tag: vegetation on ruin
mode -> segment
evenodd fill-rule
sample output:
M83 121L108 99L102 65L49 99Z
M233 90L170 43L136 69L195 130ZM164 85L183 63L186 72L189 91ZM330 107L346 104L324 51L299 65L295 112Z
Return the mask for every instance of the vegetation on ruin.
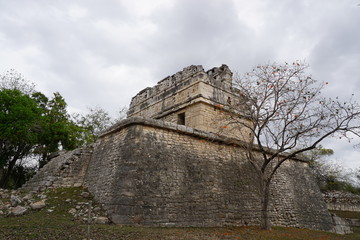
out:
M91 239L99 239L108 240L112 239L141 240L154 240L163 239L190 240L251 239L267 239L271 240L290 239L322 239L347 240L360 238L360 228L355 228L354 233L346 235L340 235L326 232L304 229L280 227L275 227L270 231L266 230L262 230L258 227L251 226L247 227L225 227L203 228L152 228L136 226L128 226L108 224L104 225L95 224L90 226L90 235ZM49 190L45 193L48 197L47 206L39 211L32 210L23 216L13 217L7 217L0 214L0 239L18 240L27 239L45 239L49 240L54 239L70 239L74 240L87 239L87 225L81 221L73 219L72 215L68 211L75 206L75 201L85 201L80 195L82 191L81 188L61 188L54 190ZM72 202L66 202L67 199L72 199ZM7 199L0 199L4 203Z

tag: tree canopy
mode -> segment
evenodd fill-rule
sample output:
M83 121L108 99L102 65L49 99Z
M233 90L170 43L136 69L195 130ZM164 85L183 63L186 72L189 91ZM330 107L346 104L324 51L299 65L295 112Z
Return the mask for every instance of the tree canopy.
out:
M116 121L121 120L124 116L125 109L120 109L118 118L113 119L108 112L99 107L89 108L89 113L83 115L75 114L71 117L67 110L67 103L60 93L55 92L50 99L42 93L35 90L35 84L28 81L19 73L14 70L9 70L4 75L0 75L0 187L18 187L20 183L24 183L27 172L33 173L35 169L31 168L27 169L23 164L23 160L30 156L37 161L40 168L50 160L52 153L62 150L70 150L86 144L90 144L96 140L99 133L109 127ZM12 178L18 178L11 183Z
M103 109L99 107L88 107L88 111L85 115L77 114L74 117L78 126L81 126L83 130L81 134L81 138L84 143L87 144L93 143L97 139L99 134L103 131L108 128L115 123L125 118L127 109L123 108L120 109L116 118L112 118L108 112Z
M50 154L61 149L73 149L77 147L81 144L80 133L83 130L73 122L66 110L67 105L63 97L58 93L54 93L54 96L50 100L43 94L34 90L34 86L23 79L21 75L11 71L0 77L1 81L0 88L0 187L9 187L9 182L13 169L20 160L32 155L39 156L39 164L41 168L49 159Z
M38 143L33 153L40 155L39 166L41 167L49 161L50 154L57 151L61 148L66 150L70 150L79 146L82 142L80 136L81 136L82 128L75 123L71 118L66 109L67 105L64 98L57 92L56 92L50 101L47 97L40 93L33 94L33 97L37 100L38 106L41 110L42 114L40 125L41 125L41 129Z
M11 172L17 161L18 160L29 155L39 140L41 112L37 105L36 101L29 96L24 94L18 90L4 89L0 91L0 168L7 166L7 171L3 173L0 182L0 187L5 187Z

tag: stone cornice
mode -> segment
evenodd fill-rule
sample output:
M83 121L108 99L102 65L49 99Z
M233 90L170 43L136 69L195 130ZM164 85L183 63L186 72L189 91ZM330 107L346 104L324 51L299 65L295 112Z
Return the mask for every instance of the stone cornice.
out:
M99 138L102 138L120 131L126 128L134 125L147 126L155 128L168 130L194 137L204 139L211 142L217 142L223 144L235 146L242 148L244 148L248 143L241 141L237 139L228 137L223 135L204 131L185 126L186 125L180 125L173 123L160 120L153 119L141 117L132 117L121 121L115 124L111 127L99 134ZM300 157L296 157L291 159L292 160L304 162L309 162L304 158ZM253 150L257 152L260 152L259 148L255 144ZM284 153L280 155L284 157L288 154ZM274 151L274 150L269 149L269 152Z

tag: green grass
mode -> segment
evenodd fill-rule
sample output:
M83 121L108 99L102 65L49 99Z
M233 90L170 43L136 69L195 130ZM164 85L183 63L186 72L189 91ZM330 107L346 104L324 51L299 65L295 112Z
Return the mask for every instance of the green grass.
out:
M110 225L91 225L91 239L98 240L106 239L129 240L159 240L163 239L170 240L216 240L257 239L271 240L288 239L360 239L360 228L354 234L342 235L304 229L279 227L275 227L270 231L261 230L257 227L234 227L212 228L157 228L128 226ZM68 203L64 201L67 199L74 199L81 203L85 201L80 195L83 189L77 188L64 188L48 192L47 207L38 211L32 211L25 215L20 217L8 217L0 216L0 239L22 239L69 239L73 240L82 239L86 239L87 233L87 226L79 221L74 221L72 216L68 212L69 209L76 206L74 202ZM54 211L48 213L48 208Z
M342 218L349 218L360 219L360 212L356 212L344 211L333 210L329 211L331 212Z

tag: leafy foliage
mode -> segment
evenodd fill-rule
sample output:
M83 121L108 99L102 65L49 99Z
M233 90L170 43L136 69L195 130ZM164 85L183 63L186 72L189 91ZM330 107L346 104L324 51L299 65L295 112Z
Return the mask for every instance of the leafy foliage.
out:
M77 114L74 117L78 126L80 126L83 130L81 134L81 138L83 143L88 144L93 143L97 139L99 134L106 129L118 121L122 120L125 116L127 109L125 108L121 108L116 119L112 118L108 112L103 109L99 107L95 107L91 108L88 108L88 113L84 115Z
M354 183L349 178L353 176L346 176L345 171L342 167L334 163L330 163L328 157L330 156L335 152L331 149L327 149L320 145L315 148L302 154L309 160L310 166L314 175L315 176L321 191L325 192L334 190L341 191L350 192L356 194L360 194L360 188L354 185ZM354 175L353 173L349 175Z
M49 100L42 94L38 92L35 96L42 111L41 126L42 126L39 141L34 153L41 155L40 161L39 162L41 167L48 162L50 154L59 150L60 147L66 150L70 150L75 148L80 145L79 137L81 133L82 129L73 122L70 117L66 109L67 105L64 99L60 94L56 92L51 100Z
M70 150L85 144L91 143L95 141L99 133L109 127L114 123L124 117L125 109L120 110L118 119L111 118L108 112L100 108L90 108L88 113L83 116L78 114L75 118L70 116L67 110L67 103L60 93L55 92L50 99L40 92L35 92L35 85L24 79L22 75L13 70L11 70L0 76L0 173L0 187L10 187L15 188L19 186L34 173L33 168L24 165L22 160L30 156L36 157L40 168L50 160L52 153L62 149L66 150Z
M4 89L0 91L0 167L2 168L7 167L7 170L3 172L0 183L2 187L6 186L7 181L13 168L18 160L29 155L38 141L39 137L41 112L37 105L36 101L29 96L24 94L18 90L12 90Z
M301 154L303 157L309 160L309 164L316 179L320 188L321 189L326 188L327 183L328 179L330 179L334 177L336 178L341 174L340 170L337 166L329 164L327 161L329 156L333 155L334 151L331 149L322 148L324 146L320 145L315 148Z
M83 128L82 137L84 143L89 144L95 141L96 140L99 133L109 127L113 124L113 121L110 116L108 112L107 113L104 109L97 107L93 108L89 108L89 112L85 115L78 115L75 117L77 120L77 124Z
M9 187L9 180L15 177L18 173L31 171L31 169L21 169L21 165L17 165L18 161L34 154L40 156L39 161L40 166L46 163L49 159L50 154L61 149L73 149L80 145L79 139L82 129L75 124L71 119L66 109L66 102L59 93L54 93L54 97L50 100L42 93L34 91L34 86L23 79L21 75L11 71L1 77L0 92L0 174L0 187ZM12 182L18 183L15 187L20 185L19 177ZM13 173L14 168L19 171Z

